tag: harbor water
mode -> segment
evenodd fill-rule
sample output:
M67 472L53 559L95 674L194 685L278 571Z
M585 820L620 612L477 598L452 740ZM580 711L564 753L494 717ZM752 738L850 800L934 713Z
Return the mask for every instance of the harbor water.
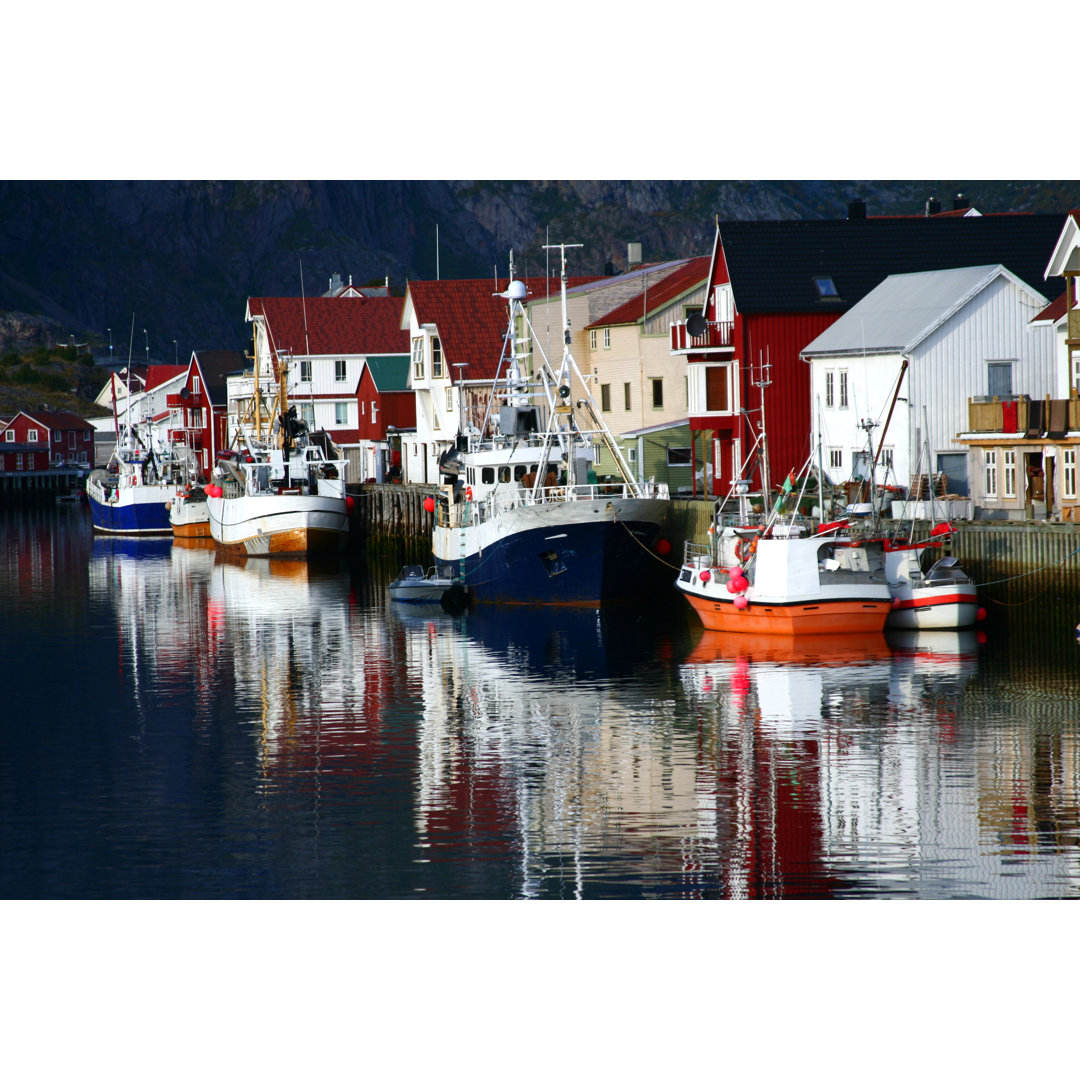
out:
M441 899L1072 898L1080 895L1080 601L1027 577L1022 588L985 597L989 617L977 632L892 635L803 644L704 633L676 591L644 607L601 611L483 608L458 616L390 603L386 586L398 567L377 568L348 561L225 560L211 546L96 536L83 505L5 508L0 518L0 653L7 699L0 735L0 896L7 899Z

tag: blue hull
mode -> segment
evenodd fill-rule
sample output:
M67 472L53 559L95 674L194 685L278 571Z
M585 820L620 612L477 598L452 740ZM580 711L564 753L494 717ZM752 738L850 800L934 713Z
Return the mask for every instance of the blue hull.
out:
M93 527L99 531L111 533L137 534L168 533L172 532L167 505L164 496L161 502L145 502L122 504L102 504L93 498L89 500L92 516Z
M640 522L627 529L621 522L601 521L559 526L559 537L551 537L551 526L524 531L502 539L465 560L464 577L472 602L533 605L596 606L638 600L655 587L669 587L677 571L659 560L651 551L660 534L660 523ZM461 562L435 559L441 574L459 574Z

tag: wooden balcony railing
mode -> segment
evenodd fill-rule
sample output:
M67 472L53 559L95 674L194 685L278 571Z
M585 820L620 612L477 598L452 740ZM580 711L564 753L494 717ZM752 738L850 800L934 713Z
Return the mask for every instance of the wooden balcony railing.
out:
M706 323L705 332L698 336L689 335L686 322L676 322L671 325L671 352L685 352L695 350L733 349L733 322L715 322L711 321Z
M974 432L1027 435L1030 431L1033 435L1054 434L1080 430L1080 396L1063 399L1038 399L1033 401L1025 395L1006 399L970 398L968 406L969 421L968 430Z

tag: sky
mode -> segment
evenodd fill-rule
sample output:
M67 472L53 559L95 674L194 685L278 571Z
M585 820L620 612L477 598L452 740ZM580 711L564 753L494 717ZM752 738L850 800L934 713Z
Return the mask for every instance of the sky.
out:
M1030 103L1046 67L1044 31L1002 19L961 19L947 28L948 12L838 1L828 6L689 1L674 8L622 8L551 0L542 11L482 0L460 5L417 5L405 20L396 5L277 9L229 0L197 0L179 7L104 0L99 5L22 6L5 14L5 82L26 89L6 108L6 152L0 178L39 179L541 179L545 178L898 179L951 175L983 179L1059 178L1067 165L1053 139L1028 134L1044 118Z

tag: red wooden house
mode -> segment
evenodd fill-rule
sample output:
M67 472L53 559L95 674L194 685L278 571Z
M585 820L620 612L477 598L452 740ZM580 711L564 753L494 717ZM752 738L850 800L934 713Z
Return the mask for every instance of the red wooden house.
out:
M216 452L226 446L227 405L226 380L228 374L242 370L244 365L244 354L228 351L193 352L182 383L165 398L170 414L169 424L172 442L189 448L194 454L201 476L209 476Z
M18 473L25 472L46 471L51 468L91 468L94 462L94 428L88 421L70 412L44 409L32 412L21 411L0 425L0 472Z
M690 430L703 433L714 495L726 494L751 450L765 413L771 478L774 483L802 466L810 454L811 409L809 369L799 356L803 348L890 274L1000 263L1041 293L1051 289L1042 275L1063 223L1062 215L1011 214L974 216L867 217L855 212L846 220L794 221L742 221L717 224L705 312L671 327L671 351L687 356ZM701 442L692 440L696 459Z
M369 356L361 374L358 395L360 410L358 437L361 447L359 481L372 480L380 483L393 478L392 469L400 466L400 433L414 430L416 423L416 397L409 380L409 355Z

